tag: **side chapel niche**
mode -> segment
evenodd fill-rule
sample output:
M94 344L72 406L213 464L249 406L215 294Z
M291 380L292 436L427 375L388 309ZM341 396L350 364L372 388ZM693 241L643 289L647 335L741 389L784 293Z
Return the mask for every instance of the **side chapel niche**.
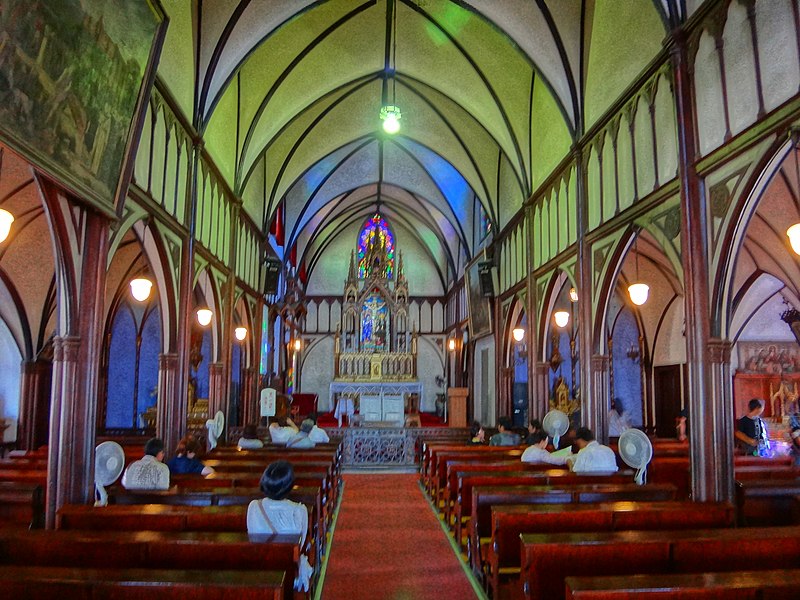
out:
M417 367L417 332L415 326L409 327L408 306L408 284L403 270L402 253L398 253L396 268L394 237L385 220L376 214L365 222L358 240L358 259L351 253L348 276L344 286L342 320L337 328L334 352L334 378L340 381L411 381L416 379Z

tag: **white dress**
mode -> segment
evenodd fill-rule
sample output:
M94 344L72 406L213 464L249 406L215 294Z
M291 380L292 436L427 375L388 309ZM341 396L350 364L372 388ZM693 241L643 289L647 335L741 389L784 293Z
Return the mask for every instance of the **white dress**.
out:
M308 512L304 505L287 499L281 500L272 500L268 498L251 501L248 507L247 516L247 530L249 534L300 534L300 547L303 547L308 527ZM306 555L301 553L297 577L295 578L294 585L295 590L308 591L311 575L313 571Z
M124 488L134 490L165 490L169 488L170 482L170 472L167 465L159 461L154 456L146 455L143 458L130 464L124 472L121 482Z

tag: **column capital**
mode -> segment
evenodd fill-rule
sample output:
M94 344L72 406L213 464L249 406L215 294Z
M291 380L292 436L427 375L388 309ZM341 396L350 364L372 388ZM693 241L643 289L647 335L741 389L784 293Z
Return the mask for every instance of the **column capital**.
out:
M159 369L165 370L168 369L177 369L179 360L179 357L177 353L163 353L158 356L159 364Z
M712 364L730 364L731 356L731 351L733 347L733 343L727 340L715 338L710 338L708 344L708 358Z
M606 371L609 369L610 359L608 355L604 355L596 354L591 357L591 367L593 372Z
M55 336L53 339L54 361L73 362L77 362L78 358L78 351L80 346L81 338L78 336Z

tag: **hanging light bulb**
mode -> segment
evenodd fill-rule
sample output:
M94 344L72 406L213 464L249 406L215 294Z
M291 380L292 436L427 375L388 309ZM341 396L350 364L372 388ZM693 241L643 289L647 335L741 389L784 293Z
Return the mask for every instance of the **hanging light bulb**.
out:
M236 339L240 341L242 341L246 338L247 334L247 328L243 326L240 325L235 328L234 333Z
M578 295L577 291L575 287L571 287L569 291L569 298L572 303L574 303L578 301Z
M569 315L568 311L556 311L554 314L554 318L555 322L558 327L563 328L568 324L569 320Z
M649 285L639 282L638 255L638 233L634 241L634 242L636 277L635 282L628 287L628 292L632 303L637 306L641 306L647 301L649 294Z
M456 345L456 343L455 338L450 338L448 342L448 348L450 352L455 351Z
M800 187L800 160L798 157L800 142L800 130L793 127L790 131L789 136L792 143L792 151L794 155L795 171L796 182ZM800 223L796 223L787 229L786 233L789 239L791 247L796 254L800 255ZM1 242L3 237L0 237Z
M14 216L8 211L4 209L0 209L0 243L4 242L7 238L10 232L11 226L14 221Z
M299 338L294 340L294 350L298 352L302 349L301 348L302 344L300 339Z
M136 301L144 302L149 298L153 284L148 278L137 278L130 281L131 294Z
M517 327L512 330L512 335L515 341L520 343L523 339L525 334L525 330L521 327Z
M380 117L383 122L383 128L385 132L392 135L398 133L400 129L400 120L402 117L399 107L391 105L386 105L381 108L380 113Z
M203 327L208 326L211 322L213 315L213 313L207 305L203 304L198 308L196 312L197 318L198 323Z

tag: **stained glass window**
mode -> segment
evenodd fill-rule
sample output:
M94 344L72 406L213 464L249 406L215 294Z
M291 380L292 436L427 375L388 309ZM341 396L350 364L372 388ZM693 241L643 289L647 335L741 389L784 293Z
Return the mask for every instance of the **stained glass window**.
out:
M389 279L393 278L394 266L394 238L386 220L376 213L364 223L358 239L358 277L362 279L375 275L381 275Z

